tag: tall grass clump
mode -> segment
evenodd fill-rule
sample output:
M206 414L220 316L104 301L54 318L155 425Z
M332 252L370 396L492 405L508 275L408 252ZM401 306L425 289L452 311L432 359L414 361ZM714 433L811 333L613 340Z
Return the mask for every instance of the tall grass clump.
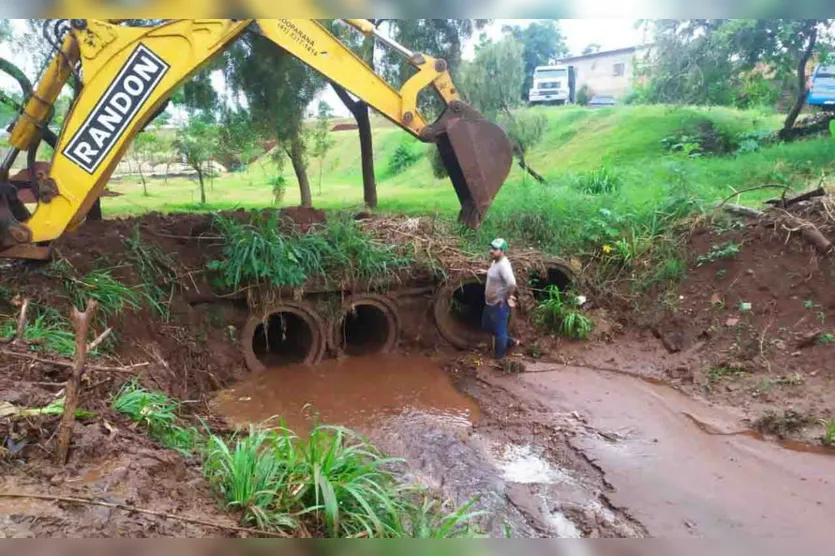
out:
M153 392L143 389L136 378L123 385L112 401L113 410L123 414L139 425L146 427L151 437L160 442L165 446L189 454L199 442L200 435L196 429L182 427L177 424L179 404L160 392Z
M563 294L556 286L548 286L547 291L547 298L538 304L534 311L534 321L544 329L557 333L567 338L578 339L586 339L594 328L594 323L591 319L580 312L576 296Z
M176 264L172 258L161 250L159 246L147 243L141 237L138 224L133 230L131 236L123 240L127 248L127 260L137 271L142 282L143 295L152 309L167 320L169 319L169 307L177 282Z
M599 195L615 193L620 190L623 184L623 178L616 172L608 166L604 166L591 172L580 174L574 177L572 185L576 189L582 193L588 195Z
M35 318L27 322L24 332L24 339L28 342L31 350L39 350L56 353L66 357L71 357L75 351L75 336L71 323L60 314L56 309L33 305ZM17 332L17 323L15 319L8 319L1 324L0 334L4 338L11 338ZM90 355L96 355L95 351Z
M241 512L243 522L267 529L286 531L305 527L307 534L346 538L387 538L410 537L435 538L473 535L471 504L456 510L424 496L414 489L400 486L391 468L398 460L386 458L375 448L350 431L342 428L316 425L307 439L300 439L284 428L268 431L251 428L248 435L234 437L228 440L212 435L207 444L204 468L207 478L228 507Z
M79 279L66 270L58 268L58 272L62 274L65 288L69 294L71 302L77 307L84 307L89 299L97 301L99 305L98 311L105 317L121 316L125 310L135 311L141 308L145 293L141 288L132 288L113 277L110 269L94 269Z
M333 218L323 225L315 227L307 234L285 229L274 213L268 217L253 215L249 222L243 224L225 216L216 217L216 227L224 239L223 259L210 262L209 268L217 272L222 286L235 289L250 283L277 286L300 286L315 276L325 280L343 281L385 278L393 272L410 264L413 258L401 254L396 246L388 246L376 241L361 229L357 223L346 218Z

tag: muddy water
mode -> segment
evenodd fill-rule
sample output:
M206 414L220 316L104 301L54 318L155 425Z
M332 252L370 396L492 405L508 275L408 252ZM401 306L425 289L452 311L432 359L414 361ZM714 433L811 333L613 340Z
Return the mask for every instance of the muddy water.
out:
M369 434L390 419L405 415L420 416L453 426L468 426L480 417L477 403L457 391L444 371L427 358L420 356L388 355L369 356L327 361L315 367L301 365L278 368L252 375L249 379L221 393L214 401L214 408L231 423L238 426L261 423L278 415L285 420L289 428L300 433L308 431L316 414L321 423L345 426Z
M835 457L791 450L746 434L738 415L703 404L669 388L622 375L559 367L552 372L523 375L517 379L492 379L512 390L525 393L555 412L577 412L587 424L587 430L572 442L599 466L614 489L608 498L643 524L651 535L663 537L708 536L820 537L831 535L832 517L835 507Z
M460 506L476 498L475 510L483 512L481 527L492 536L503 536L508 529L515 536L579 537L580 530L552 501L569 500L603 520L616 521L601 504L597 486L586 484L585 479L551 461L543 448L522 439L503 434L503 425L496 426L481 415L477 403L454 387L448 374L426 357L389 355L353 358L340 361L329 361L317 367L286 367L255 375L218 395L212 408L237 426L262 423L274 416L282 416L290 428L300 433L309 430L314 412L322 423L346 426L361 432L388 455L405 459L406 463L402 470L407 482L425 487Z

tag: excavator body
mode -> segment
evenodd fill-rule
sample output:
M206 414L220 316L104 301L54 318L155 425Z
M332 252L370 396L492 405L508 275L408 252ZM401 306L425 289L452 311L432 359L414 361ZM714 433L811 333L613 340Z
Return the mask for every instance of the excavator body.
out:
M513 153L504 131L461 100L443 60L414 52L379 34L368 20L341 20L357 30L383 42L407 58L416 71L399 90L391 86L316 19L224 19L168 20L154 27L129 27L122 20L66 19L59 49L22 109L9 138L11 149L0 167L0 257L39 258L49 257L49 244L84 221L134 137L149 123L176 89L248 31L262 35L349 92L419 139L437 144L462 207L459 220L472 227L478 227L509 172ZM59 93L72 77L77 93L57 138L48 128ZM418 94L430 87L447 106L438 121L427 123L418 109ZM55 149L49 166L35 160L34 155L43 140ZM27 169L10 178L11 166L22 151L27 151Z

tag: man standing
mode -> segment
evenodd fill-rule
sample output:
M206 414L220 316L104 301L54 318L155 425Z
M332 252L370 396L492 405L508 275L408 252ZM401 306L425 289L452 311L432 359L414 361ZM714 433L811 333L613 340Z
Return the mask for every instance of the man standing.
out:
M508 324L513 297L517 284L510 262L506 256L508 245L504 239L499 238L490 243L490 255L493 262L487 273L487 277L485 289L485 307L482 320L482 328L494 336L494 353L497 360L503 359L509 344L515 346L518 342L508 336Z

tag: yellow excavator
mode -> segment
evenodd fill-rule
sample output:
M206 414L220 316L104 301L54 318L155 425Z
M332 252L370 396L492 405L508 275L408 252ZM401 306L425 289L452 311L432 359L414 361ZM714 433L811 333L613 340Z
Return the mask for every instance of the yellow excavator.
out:
M55 21L54 55L14 123L9 138L11 148L0 166L0 257L39 259L49 258L49 244L84 221L133 138L164 108L166 101L178 87L247 32L259 33L332 81L341 86L423 142L436 143L461 204L460 221L476 229L510 171L513 149L505 133L461 99L444 60L414 52L380 33L368 19L346 19L341 21L401 54L416 71L397 91L316 19L209 19L167 20L153 27L129 26L121 19L71 19ZM48 128L57 98L72 76L77 86L75 97L58 136ZM427 122L417 108L419 92L433 88L446 107L435 123ZM54 154L50 164L34 160L41 140L53 146ZM27 168L10 178L12 164L26 150Z

